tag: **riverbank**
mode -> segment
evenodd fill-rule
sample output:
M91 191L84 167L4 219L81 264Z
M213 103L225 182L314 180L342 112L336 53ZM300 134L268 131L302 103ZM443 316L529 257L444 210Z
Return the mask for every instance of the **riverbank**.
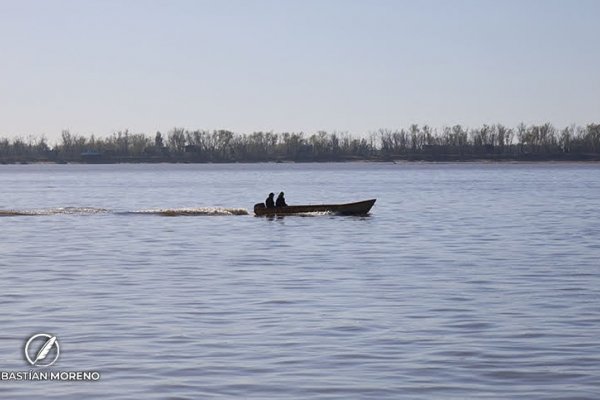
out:
M179 158L173 157L105 157L94 159L71 157L63 159L7 157L0 159L0 165L19 164L159 164L163 163L182 164L227 164L246 163L250 164L265 163L328 163L332 162L341 163L364 162L374 163L429 162L433 163L446 162L452 163L487 162L497 163L524 162L600 162L600 154L524 154L516 156L496 155L485 156L477 155L445 155L415 154L413 155L391 156L355 157L325 158L301 160L285 159L269 159L249 160L245 159L235 160L201 160L184 157Z
M548 124L526 126L522 124L515 128L508 128L500 124L471 129L458 125L437 130L426 126L411 125L409 129L393 130L381 129L366 136L354 137L344 133L330 133L322 131L309 136L302 133L291 133L255 132L251 134L240 134L225 130L210 131L174 129L164 135L158 132L153 138L142 133L133 134L126 130L105 138L83 136L64 131L58 143L48 143L45 138L13 139L0 139L0 163L19 163L42 162L65 163L233 163L280 162L333 162L366 161L379 162L402 161L461 162L470 161L600 161L600 124L590 124L584 127L571 126L559 130Z

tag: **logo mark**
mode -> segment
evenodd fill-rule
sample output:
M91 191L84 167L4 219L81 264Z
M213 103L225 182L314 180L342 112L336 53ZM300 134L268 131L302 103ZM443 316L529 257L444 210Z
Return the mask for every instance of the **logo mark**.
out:
M53 365L58 359L60 352L59 344L56 336L43 333L39 333L29 338L25 345L25 358L32 366L41 367L47 367Z

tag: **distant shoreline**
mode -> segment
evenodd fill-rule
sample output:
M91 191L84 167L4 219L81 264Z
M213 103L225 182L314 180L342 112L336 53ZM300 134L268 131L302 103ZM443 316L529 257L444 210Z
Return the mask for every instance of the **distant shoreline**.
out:
M55 163L113 164L118 163L249 163L272 162L280 163L343 162L574 162L600 162L600 124L589 124L584 127L571 126L560 130L547 123L542 125L520 126L510 128L499 124L470 129L457 125L437 130L427 126L412 125L407 129L395 130L381 129L367 137L355 137L342 133L321 131L310 136L300 133L255 132L251 134L240 134L225 130L188 130L176 128L164 135L159 131L152 137L141 133L135 134L125 130L104 138L92 136L87 137L63 131L60 142L50 145L45 138L12 139L0 138L0 164Z
M448 158L418 158L368 159L326 160L297 161L295 160L272 160L250 161L245 160L235 161L202 161L168 160L116 160L97 161L93 162L82 160L57 161L45 160L15 160L8 161L0 159L0 165L27 165L31 164L40 165L101 165L124 164L144 164L148 165L161 164L221 164L225 165L240 164L322 164L330 163L341 164L361 163L378 164L408 164L427 163L434 164L438 163L459 164L481 163L498 164L515 164L522 163L526 164L547 163L556 163L560 164L575 163L584 163L591 164L600 162L600 157L595 155L590 157L580 158L552 157L544 158L540 157L500 158L496 157L492 158L466 158L462 159Z

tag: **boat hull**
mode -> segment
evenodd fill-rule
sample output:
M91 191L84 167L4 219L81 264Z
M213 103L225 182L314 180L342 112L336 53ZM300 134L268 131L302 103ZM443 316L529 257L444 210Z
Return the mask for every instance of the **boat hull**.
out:
M342 204L303 205L299 205L270 208L266 208L263 203L259 203L254 206L254 213L258 216L281 215L288 215L319 212L326 212L341 215L363 215L367 214L375 203L376 199L367 200L358 202Z

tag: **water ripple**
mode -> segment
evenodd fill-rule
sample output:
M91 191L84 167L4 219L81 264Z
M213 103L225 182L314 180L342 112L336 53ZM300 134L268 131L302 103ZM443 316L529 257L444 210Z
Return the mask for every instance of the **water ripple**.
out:
M24 340L36 332L56 333L62 346L56 370L101 370L102 380L92 384L0 382L2 398L121 399L205 398L426 399L597 399L600 392L600 270L599 167L584 165L374 165L368 164L276 165L21 166L1 175L3 212L26 213L1 220L1 301L0 370L28 370L22 356ZM247 211L227 208L227 203L251 205L279 187L292 198L314 203L334 195L341 199L379 197L377 208L368 219L325 216L310 218L217 218ZM167 215L216 215L212 218L151 218ZM94 204L95 208L54 208L56 204ZM211 204L215 207L185 208L188 204Z

